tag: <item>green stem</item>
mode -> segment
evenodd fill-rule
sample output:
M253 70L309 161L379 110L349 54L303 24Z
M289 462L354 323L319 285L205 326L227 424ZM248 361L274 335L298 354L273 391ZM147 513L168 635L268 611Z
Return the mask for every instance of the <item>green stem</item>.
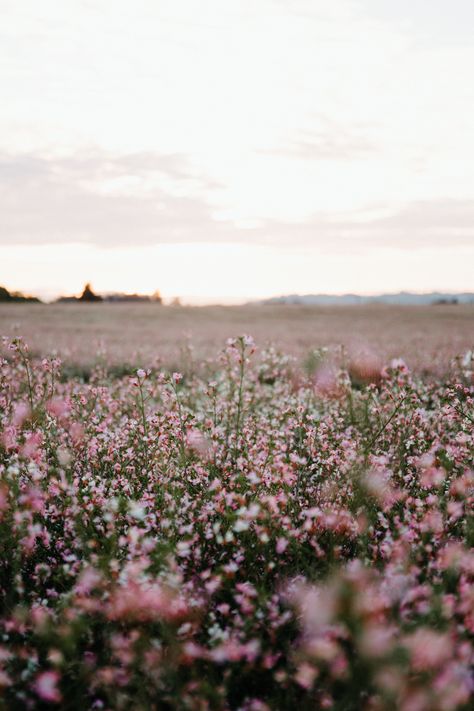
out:
M403 396L399 401L390 416L383 424L375 434L368 444L366 448L366 454L367 454L383 433L387 427L394 418L397 413L401 407L407 396Z
M33 396L33 387L32 378L29 366L29 361L26 355L18 345L18 351L20 355L21 359L26 371L28 388L28 396L31 413L33 410L33 405L34 401Z

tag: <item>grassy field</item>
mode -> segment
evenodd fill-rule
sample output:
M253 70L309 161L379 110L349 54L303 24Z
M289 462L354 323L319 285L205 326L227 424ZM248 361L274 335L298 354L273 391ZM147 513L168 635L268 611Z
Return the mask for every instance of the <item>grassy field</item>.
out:
M164 363L179 364L183 349L188 351L186 357L190 356L188 346L192 346L193 357L198 360L214 355L223 345L226 339L244 333L251 334L260 348L272 343L279 349L304 361L313 348L344 345L348 351L369 350L384 361L394 357L403 357L411 367L422 370L444 368L453 356L461 354L472 347L474 338L474 306L401 307L380 305L342 307L259 306L225 307L158 307L152 304L138 305L101 304L97 305L0 305L0 334L9 336L22 335L32 351L42 355L57 352L66 362L90 365L102 356L114 364L128 363L146 365L161 359Z

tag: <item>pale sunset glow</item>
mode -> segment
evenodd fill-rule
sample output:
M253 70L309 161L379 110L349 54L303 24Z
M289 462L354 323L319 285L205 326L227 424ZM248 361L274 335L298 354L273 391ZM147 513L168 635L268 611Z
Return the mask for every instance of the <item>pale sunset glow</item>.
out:
M2 104L0 115L0 284L49 298L78 292L88 280L100 291L160 292L190 303L233 303L286 293L473 290L474 238L474 90L472 82L474 5L468 0L411 0L224 0L68 0L0 0L0 81Z

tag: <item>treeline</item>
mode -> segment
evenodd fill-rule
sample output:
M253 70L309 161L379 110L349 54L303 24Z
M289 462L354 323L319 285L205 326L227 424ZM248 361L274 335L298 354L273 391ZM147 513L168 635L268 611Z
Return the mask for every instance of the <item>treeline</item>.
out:
M26 302L41 303L37 297L27 296L20 292L11 292L3 286L0 286L0 302Z
M162 304L162 298L158 290L151 295L119 293L100 295L95 293L90 284L86 284L82 293L80 296L62 296L57 299L55 303L94 303L99 302L114 303L133 302ZM39 298L25 295L20 292L11 292L6 288L0 285L0 302L8 303L19 302L43 303ZM178 305L179 301L176 299L172 305Z
M151 302L161 304L162 302L162 298L159 292L155 291L153 295L118 293L103 295L98 294L94 292L90 284L86 284L82 293L79 297L71 296L57 298L57 303L67 303L84 302L88 303L101 302L117 303L128 302Z

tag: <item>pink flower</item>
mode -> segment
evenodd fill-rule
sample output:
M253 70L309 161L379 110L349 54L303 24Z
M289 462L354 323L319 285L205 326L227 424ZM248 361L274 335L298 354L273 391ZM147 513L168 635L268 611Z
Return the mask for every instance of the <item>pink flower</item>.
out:
M102 581L102 576L100 572L91 567L88 567L83 570L76 585L76 592L80 595L86 595L90 593L90 591L99 586Z
M189 613L189 608L185 598L157 584L140 585L135 582L129 582L126 586L120 587L111 595L108 605L108 618L114 620L131 620L145 622L150 622L158 619L171 620L177 620L184 619Z
M58 703L62 701L62 696L57 686L60 679L59 673L55 671L47 671L40 674L36 679L34 685L34 689L37 695L44 701L52 703Z
M43 436L41 432L36 432L31 434L27 437L23 446L21 449L21 454L26 458L35 459L39 452L39 449L41 445L43 440Z
M2 670L0 668L0 689L11 685L12 681L8 674Z
M329 365L325 364L318 369L316 374L314 383L316 395L337 398L341 393L341 388L338 379L338 374L334 366L330 364Z
M438 668L452 656L452 644L450 638L445 634L438 633L428 629L420 628L412 635L406 638L404 643L410 652L413 668L418 671L424 671Z
M420 478L420 482L422 487L427 489L440 486L444 482L445 478L445 473L443 469L437 468L432 466L425 469L422 473Z
M60 419L68 415L70 411L70 407L68 402L64 399L60 398L53 398L48 404L47 408L50 414Z
M306 689L310 689L313 685L315 679L317 675L317 669L313 666L306 662L303 662L298 668L297 673L296 671L295 679L299 685Z
M69 429L71 438L74 444L76 445L80 444L83 439L85 434L83 425L78 422L74 422Z
M366 384L373 383L378 384L382 377L382 364L378 356L374 353L366 349L359 352L352 359L349 367L351 378L357 382Z
M189 449L190 449L200 456L206 459L209 455L211 450L211 444L201 431L196 428L192 428L187 431L186 437L186 442Z
M12 423L16 427L21 427L24 422L30 415L30 408L25 402L21 402L16 404L13 410Z
M8 489L6 485L3 483L0 487L0 513L7 510L8 506Z

